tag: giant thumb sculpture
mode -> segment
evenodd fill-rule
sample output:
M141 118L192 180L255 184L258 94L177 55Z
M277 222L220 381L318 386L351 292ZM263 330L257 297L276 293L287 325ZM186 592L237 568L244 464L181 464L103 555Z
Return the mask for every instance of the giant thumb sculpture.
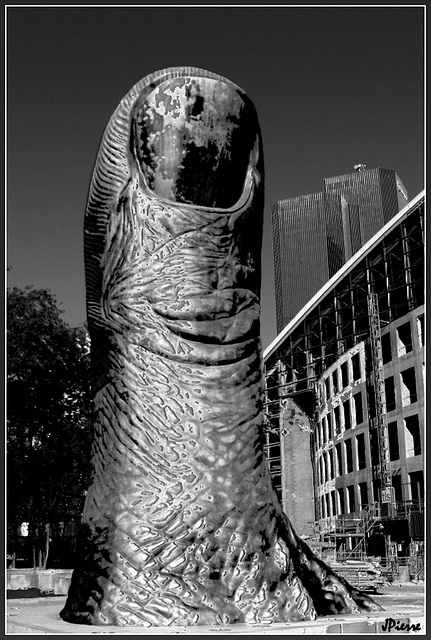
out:
M93 474L85 505L79 541L77 563L62 616L65 621L95 625L150 626L303 621L322 615L380 608L322 563L296 535L272 489L262 447L263 383L259 317L260 268L263 204L263 159L259 124L252 102L240 88L221 76L193 67L173 67L149 75L135 85L114 112L103 135L92 178L85 217L85 258L88 324L91 338L94 414Z

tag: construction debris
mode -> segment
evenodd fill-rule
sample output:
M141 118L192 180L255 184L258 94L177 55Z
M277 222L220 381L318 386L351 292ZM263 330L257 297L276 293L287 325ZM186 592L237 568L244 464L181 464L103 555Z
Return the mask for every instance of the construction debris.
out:
M375 593L380 593L387 582L381 567L375 562L347 560L343 562L331 562L330 567L349 582L351 585L364 591L372 591Z

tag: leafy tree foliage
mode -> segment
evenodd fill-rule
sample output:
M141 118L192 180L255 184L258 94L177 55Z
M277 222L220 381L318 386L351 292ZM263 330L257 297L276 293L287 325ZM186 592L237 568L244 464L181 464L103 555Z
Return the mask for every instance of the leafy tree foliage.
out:
M46 543L49 543L49 526L80 517L89 476L90 443L91 433L90 423L91 403L89 388L89 355L88 336L84 327L72 328L63 321L55 298L47 289L22 288L8 288L7 303L7 474L8 550L12 551L18 526L23 522L28 522L30 535L35 541L46 532ZM42 563L46 566L49 545L44 543Z

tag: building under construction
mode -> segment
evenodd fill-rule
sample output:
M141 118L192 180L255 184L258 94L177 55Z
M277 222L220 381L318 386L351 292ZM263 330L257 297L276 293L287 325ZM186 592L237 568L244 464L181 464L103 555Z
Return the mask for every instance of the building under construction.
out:
M378 557L384 563L408 564L410 573L421 578L424 538L424 197L422 192L398 213L356 252L293 318L264 353L266 384L266 452L274 485L291 520L300 535L307 537L322 557L333 560Z

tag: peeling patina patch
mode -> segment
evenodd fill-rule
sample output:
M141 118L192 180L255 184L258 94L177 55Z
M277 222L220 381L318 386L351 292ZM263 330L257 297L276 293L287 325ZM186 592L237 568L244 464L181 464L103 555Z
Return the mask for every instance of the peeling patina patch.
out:
M150 189L159 196L172 201L221 208L231 207L236 203L243 189L250 153L255 143L256 134L252 128L249 115L242 99L236 90L217 80L202 79L198 82L192 79L173 79L156 88L146 99L136 115L136 152L140 167Z

